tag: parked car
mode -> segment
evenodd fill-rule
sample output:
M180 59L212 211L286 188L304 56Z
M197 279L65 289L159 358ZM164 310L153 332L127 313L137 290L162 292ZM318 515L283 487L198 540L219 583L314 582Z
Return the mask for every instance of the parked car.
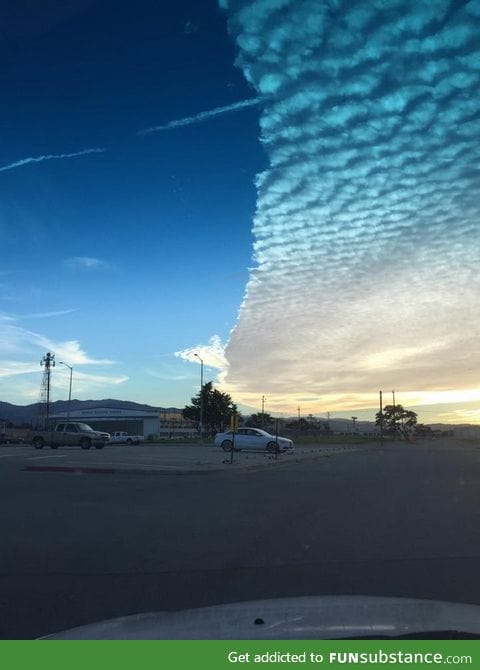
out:
M144 435L132 435L124 431L114 431L111 435L110 439L110 443L116 443L137 444L144 442Z
M93 430L89 425L82 422L72 422L70 423L60 423L48 430L32 432L31 442L36 449L40 449L47 445L54 449L59 447L68 445L79 446L83 449L89 449L92 445L97 449L103 448L110 438L110 434L103 432Z
M0 445L3 444L23 444L24 442L23 438L13 435L6 433L0 433Z
M234 439L232 431L218 433L215 437L215 446L219 446L225 451L231 451L233 443L235 450L264 450L270 452L275 452L277 447L277 438L261 429L253 428L239 428L235 433ZM279 451L293 451L294 447L293 441L287 438L278 436L278 447Z

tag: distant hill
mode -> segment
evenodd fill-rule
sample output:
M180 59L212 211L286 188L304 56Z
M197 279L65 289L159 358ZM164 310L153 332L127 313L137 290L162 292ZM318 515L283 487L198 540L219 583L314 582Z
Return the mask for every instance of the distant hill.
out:
M178 412L182 410L171 407L166 408L162 407L156 407L135 402L112 399L94 400L88 400L84 401L72 399L70 409L73 411L99 408L120 409L128 409L144 411L157 411ZM16 425L20 425L32 422L39 416L40 410L40 403L35 403L23 406L0 401L0 421L12 422ZM68 411L68 401L59 400L51 403L50 408L50 413L55 414Z
M85 410L98 408L123 409L158 412L181 412L183 408L153 406L125 400L109 399L80 401L82 400L72 399L71 404L71 410ZM0 401L0 422L11 422L18 426L35 421L39 415L40 403L35 403L27 405L17 405ZM336 432L349 432L352 427L352 421L344 418L332 418L330 420L330 427ZM480 431L480 426L473 424L432 424L429 424L433 430L471 429ZM55 414L68 411L68 401L60 400L51 403L50 413ZM376 428L374 422L357 420L356 425L357 432L373 432ZM293 416L285 419L286 422L295 421L297 417ZM244 419L249 416L245 412ZM326 418L321 420L326 422Z

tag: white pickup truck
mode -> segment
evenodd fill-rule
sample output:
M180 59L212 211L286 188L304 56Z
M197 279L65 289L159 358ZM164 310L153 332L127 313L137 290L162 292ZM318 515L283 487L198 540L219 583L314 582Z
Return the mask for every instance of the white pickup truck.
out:
M110 434L103 432L93 430L89 425L81 422L66 422L57 424L50 429L39 431L33 431L31 437L31 442L36 449L42 449L46 444L54 450L60 446L79 446L83 449L89 449L92 445L97 449L102 449L110 438Z
M124 431L116 431L112 433L110 439L110 443L115 443L138 444L144 441L144 435L131 435Z

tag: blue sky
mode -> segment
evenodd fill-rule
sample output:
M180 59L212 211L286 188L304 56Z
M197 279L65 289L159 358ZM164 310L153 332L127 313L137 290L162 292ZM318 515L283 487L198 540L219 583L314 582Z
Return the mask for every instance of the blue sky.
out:
M62 154L93 148L108 148L102 153L31 163L0 173L0 224L3 252L0 304L4 318L4 345L15 339L21 363L37 362L42 347L27 331L46 337L61 352L60 343L75 341L90 359L115 361L107 365L82 364L82 358L71 350L69 363L91 378L78 379L73 392L78 397L120 397L158 404L185 404L198 382L198 368L174 356L174 352L217 335L225 341L235 321L248 276L252 252L251 219L255 206L254 174L267 162L258 140L258 111L253 108L186 127L140 136L137 131L248 98L253 93L234 63L234 46L227 34L226 19L213 2L180 2L170 6L156 2L143 2L135 8L112 2L78 3L67 13L60 2L47 21L38 9L21 18L11 9L9 39L3 46L2 62L6 64L1 126L9 130L2 143L2 166L29 157ZM37 399L40 379L39 370L2 378L3 399L22 403ZM55 397L64 396L62 372L56 371ZM5 372L10 371L8 351L4 352Z
M0 168L0 230L4 260L0 273L0 391L4 400L26 404L38 398L41 374L38 361L48 348L74 367L74 397L85 398L116 397L159 405L184 405L199 385L198 352L205 360L207 378L213 378L242 405L257 408L265 394L270 412L294 415L299 404L304 413L371 416L379 389L396 389L398 401L419 411L422 420L480 422L478 323L480 67L480 2L409 0L338 2L303 0L230 0L174 3L142 2L135 4L74 0L25 9L14 3L1 8L5 37L0 48L4 97L0 112L3 134ZM67 371L55 370L53 397L65 397Z

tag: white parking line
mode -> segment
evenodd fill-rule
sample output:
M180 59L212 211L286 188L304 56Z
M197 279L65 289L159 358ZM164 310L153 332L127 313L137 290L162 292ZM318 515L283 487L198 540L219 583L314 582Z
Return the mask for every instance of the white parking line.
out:
M59 454L55 454L55 455L42 456L32 457L27 458L26 460L36 460L50 458L64 458L68 455L64 454L64 455Z

